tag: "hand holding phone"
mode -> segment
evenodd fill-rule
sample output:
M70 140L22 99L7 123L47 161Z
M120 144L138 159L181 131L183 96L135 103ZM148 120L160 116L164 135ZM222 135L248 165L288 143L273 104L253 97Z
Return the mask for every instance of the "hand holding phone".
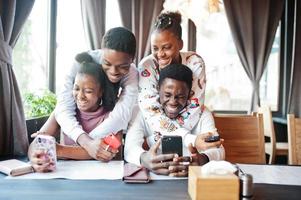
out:
M121 144L120 140L115 136L117 135L111 134L109 135L104 138L104 142L112 148L114 149L118 149L119 148Z
M56 148L56 142L54 137L47 135L37 135L35 140L35 148L39 150L43 150L45 152L49 159L50 160L51 168L50 170L55 170L56 168L57 161Z
M205 138L205 142L210 142L208 143L212 142L215 142L220 140L220 139L219 135L211 135Z
M172 135L166 136L168 135L164 135L162 138L161 144L162 146L162 154L177 154L181 157L183 155L182 138L181 136Z

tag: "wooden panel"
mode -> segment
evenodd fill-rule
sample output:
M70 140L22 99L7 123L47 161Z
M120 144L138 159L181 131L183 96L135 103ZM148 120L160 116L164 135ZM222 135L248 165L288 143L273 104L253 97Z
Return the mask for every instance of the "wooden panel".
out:
M301 118L297 118L295 119L296 125L295 124L296 130L296 141L295 139L296 143L296 162L297 160L296 164L299 165L301 165Z
M222 115L224 116L215 115L214 117L216 126L221 138L225 139L224 144L226 155L226 160L233 163L240 163L265 164L265 152L262 116L263 115L259 114L256 116L247 115L243 116L230 116Z
M289 164L296 165L301 165L301 118L295 118L295 115L291 114L288 114L287 118L288 120L288 135L289 153Z
M227 174L202 174L202 166L189 166L188 187L188 192L192 200L221 200L219 199L228 200L239 200L239 181L238 176L231 173Z

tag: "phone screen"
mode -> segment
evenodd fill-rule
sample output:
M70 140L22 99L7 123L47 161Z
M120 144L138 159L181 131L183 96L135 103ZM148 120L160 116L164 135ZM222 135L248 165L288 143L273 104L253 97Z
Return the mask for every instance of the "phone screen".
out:
M161 144L162 146L162 154L169 154L173 153L174 154L179 154L177 155L181 156L183 155L182 144L182 137L180 136L163 136Z

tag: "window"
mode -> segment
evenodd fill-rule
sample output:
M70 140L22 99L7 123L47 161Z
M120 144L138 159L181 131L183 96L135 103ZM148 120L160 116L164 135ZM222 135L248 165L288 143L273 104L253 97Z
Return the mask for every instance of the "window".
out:
M280 58L280 25L279 25L276 33L267 65L267 66L262 76L260 83L260 94L261 104L265 104L270 105L273 111L277 111L278 107L279 93L280 66L279 62Z
M251 101L252 87L251 83L239 59L231 34L224 8L221 1L218 12L209 12L210 8L207 0L177 0L179 1L166 0L164 6L165 9L174 11L177 10L185 17L192 19L197 27L197 48L196 52L203 57L206 65L206 73L207 79L205 105L212 110L245 111L249 109ZM274 111L278 108L279 69L280 33L278 28L272 50L268 62L267 67L260 82L260 96L262 104L269 104ZM187 29L187 26L182 26L183 30Z
M72 2L68 0L58 0L57 3L57 39L56 62L56 90L58 93L61 89L64 82L65 75L67 74L73 63L76 55L81 52L86 51L89 49L85 36L82 19L81 10L81 0L73 0ZM113 10L117 12L106 12L106 30L121 25L121 21L118 4L117 0L111 0L106 2L106 10ZM65 10L68 9L68 12Z
M17 42L13 52L13 62L14 70L18 83L21 94L23 95L27 92L32 92L47 88L48 80L47 53L47 48L48 12L48 1L36 1L28 19L24 25L22 32Z
M114 27L117 27L122 26L121 16L119 7L118 0L108 0L110 1L106 1L106 10L109 12L106 12L106 30L108 30Z
M49 74L49 68L47 65L47 60L49 52L48 47L48 43L49 33L53 30L49 30L49 1L36 1L28 19L18 40L13 52L14 64L14 69L22 95L29 91L32 92L43 89L48 88ZM56 41L56 79L56 92L60 91L64 82L64 78L72 65L76 54L88 50L88 46L84 34L81 12L81 5L80 0L75 0L71 1L67 0L59 0L57 4ZM114 10L117 12L106 12L106 30L117 26L121 26L121 21L118 2L117 0L107 1L107 10Z
M212 110L248 110L250 106L251 100L252 86L250 81L242 66L235 47L225 13L221 11L222 12L213 13L209 14L208 17L203 19L203 25L197 28L197 53L202 56L206 64L206 70L207 80L205 104Z
M81 5L80 0L75 0L71 1L67 0L58 0L57 3L57 32L56 37L57 41L56 58L56 92L58 93L61 89L64 82L65 75L68 73L74 61L75 56L79 53L88 50L87 43L85 39L84 31L83 26L81 14ZM65 11L68 10L68 12Z
M204 25L198 28L197 39L197 52L204 58L206 65L207 84L206 89L206 97L205 102L207 106L213 110L248 110L251 102L252 86L250 81L244 70L237 53L228 24L224 9L221 9L221 11L217 13L212 13L203 21ZM280 38L279 27L277 32L267 66L260 82L260 92L261 104L269 104L273 110L277 109L278 102L279 66L279 44Z

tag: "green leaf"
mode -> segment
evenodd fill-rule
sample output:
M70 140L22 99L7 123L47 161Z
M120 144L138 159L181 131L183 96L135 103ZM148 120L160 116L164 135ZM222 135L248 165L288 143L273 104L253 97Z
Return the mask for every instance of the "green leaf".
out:
M44 116L52 114L51 113L54 109L57 101L56 99L56 95L48 90L44 89L46 90L39 91L32 93L33 92L28 92L24 94L24 99L23 103L25 112L26 119L31 118Z

